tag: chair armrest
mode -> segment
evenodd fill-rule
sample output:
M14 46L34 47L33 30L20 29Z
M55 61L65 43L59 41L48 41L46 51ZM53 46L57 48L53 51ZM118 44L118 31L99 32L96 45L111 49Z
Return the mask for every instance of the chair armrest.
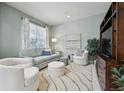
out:
M24 86L24 69L23 68L8 66L1 66L0 64L0 90L23 90Z
M25 58L17 58L17 61L21 64L19 64L15 66L26 68L27 67L31 67L33 63L33 58L32 57L29 57ZM16 61L16 60L15 59L15 61Z

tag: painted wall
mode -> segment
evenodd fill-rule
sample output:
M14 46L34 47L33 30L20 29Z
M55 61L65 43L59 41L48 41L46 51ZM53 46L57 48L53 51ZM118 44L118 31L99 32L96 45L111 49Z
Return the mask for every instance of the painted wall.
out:
M21 17L27 17L36 22L40 24L44 25L44 23L32 17L25 14L26 13L21 12L16 9L11 7L8 5L4 3L0 3L0 58L9 57L17 57L19 52L21 48Z
M87 39L96 38L94 37L99 38L99 28L104 16L104 12L103 14L93 16L85 18L86 19L82 19L75 21L60 25L51 27L52 33L52 37L54 37L58 39L58 43L57 41L55 45L56 50L62 51L66 57L69 53L70 55L70 51L68 51L65 47L66 35L73 33L81 33L81 47L84 49L86 47L87 43Z
M1 2L0 4L0 21L1 19ZM1 55L1 51L2 53L1 48L1 43L0 46L0 57ZM0 29L1 27L1 21L0 23ZM1 36L0 37L0 43L1 41ZM1 31L0 30L0 35L1 35Z

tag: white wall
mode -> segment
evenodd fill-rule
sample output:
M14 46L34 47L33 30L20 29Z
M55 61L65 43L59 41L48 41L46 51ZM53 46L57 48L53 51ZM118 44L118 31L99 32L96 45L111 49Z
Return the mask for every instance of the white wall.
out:
M31 20L36 22L42 25L44 25L44 23L24 13L16 9L11 7L8 5L4 3L0 3L0 58L11 57L18 57L18 54L21 49L21 17L27 17L31 19Z
M55 45L56 50L58 50L64 52L64 55L68 55L69 53L67 49L66 51L65 45L66 35L72 33L81 33L81 37L82 35L81 40L83 50L86 47L87 43L87 39L95 38L99 38L99 30L102 19L103 21L104 14L99 14L101 15L97 15L85 18L86 19L82 19L75 21L64 24L51 27L52 35L52 37L54 37L58 39L58 41Z

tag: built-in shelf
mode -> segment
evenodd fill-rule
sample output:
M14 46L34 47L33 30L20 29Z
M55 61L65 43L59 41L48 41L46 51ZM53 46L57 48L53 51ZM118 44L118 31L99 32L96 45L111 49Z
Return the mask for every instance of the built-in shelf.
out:
M103 34L107 31L109 31L112 33L109 33L108 37L109 39L111 35L111 46L110 48L112 49L111 54L112 52L111 56L108 55L101 52L98 57L97 65L97 69L99 82L101 86L102 89L105 90L117 90L117 86L118 87L116 84L112 83L113 81L111 69L114 67L119 67L123 65L124 65L124 41L123 43L124 39L124 3L122 2L116 2L112 3L105 16L100 26L100 50L102 50L102 48L106 48L101 44L103 43L103 39L102 39L105 34ZM111 26L111 31L107 28L110 28ZM104 74L100 74L104 72L105 72Z
M112 14L104 24L101 28L101 30L99 31L103 32L103 30L108 24L112 18L112 16L113 18L115 14L116 16L117 10L115 10Z

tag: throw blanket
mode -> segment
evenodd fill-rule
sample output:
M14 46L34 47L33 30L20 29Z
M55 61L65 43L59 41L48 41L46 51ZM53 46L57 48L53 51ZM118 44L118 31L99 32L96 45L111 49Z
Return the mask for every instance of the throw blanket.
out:
M51 91L92 91L93 89L93 71L92 73L93 69L92 70L93 66L92 64L85 66L83 66L77 65L73 63L67 66L66 67L66 73L65 75L58 78L53 78L48 75L47 70L47 69L44 70L40 72L40 83L39 90L44 91L44 90Z

